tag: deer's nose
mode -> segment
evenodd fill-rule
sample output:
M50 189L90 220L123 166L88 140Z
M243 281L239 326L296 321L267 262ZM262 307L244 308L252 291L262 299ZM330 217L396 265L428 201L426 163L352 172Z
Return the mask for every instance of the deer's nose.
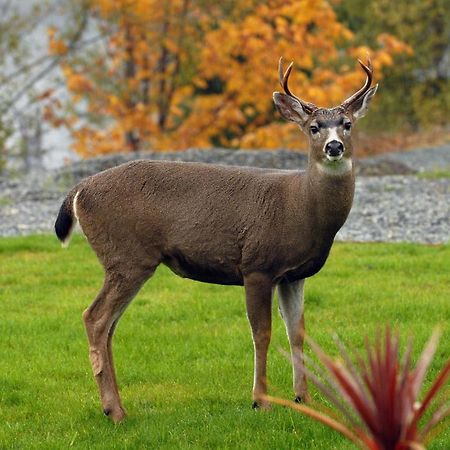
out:
M325 152L330 156L335 157L340 155L343 153L344 149L342 142L335 140L328 142L325 147Z

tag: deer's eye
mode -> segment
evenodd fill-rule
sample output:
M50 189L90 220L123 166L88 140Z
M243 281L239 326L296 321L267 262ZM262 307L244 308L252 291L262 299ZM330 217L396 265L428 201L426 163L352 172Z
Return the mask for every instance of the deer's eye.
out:
M319 128L316 126L312 126L311 125L310 130L312 134L316 134L319 133Z
M350 122L345 122L344 125L344 129L348 131L352 128L352 123Z

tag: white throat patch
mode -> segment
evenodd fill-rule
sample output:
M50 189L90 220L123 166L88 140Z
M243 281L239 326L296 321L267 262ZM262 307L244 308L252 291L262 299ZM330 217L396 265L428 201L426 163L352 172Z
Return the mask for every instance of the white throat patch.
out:
M342 157L341 159L334 161L329 160L325 160L321 162L316 163L318 170L323 173L329 175L337 176L341 176L346 174L352 170L352 160L346 157Z

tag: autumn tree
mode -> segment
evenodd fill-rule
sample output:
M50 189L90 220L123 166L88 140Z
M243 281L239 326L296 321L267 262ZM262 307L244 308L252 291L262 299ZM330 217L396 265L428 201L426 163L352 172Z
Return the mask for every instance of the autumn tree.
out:
M370 52L378 77L384 67L392 64L394 54L406 51L407 47L392 36L381 33L373 42L373 48L354 45L354 34L341 23L328 2L314 0L228 1L221 4L197 0L103 0L87 3L86 10L103 36L102 43L93 50L65 59L62 68L71 97L66 109L47 111L49 118L70 128L74 141L74 149L83 155L150 148L159 150L218 145L232 147L298 147L298 133L293 134L293 127L280 121L273 108L271 94L277 87L277 62L280 55L296 61L295 89L304 99L326 106L340 101L361 83L361 74L355 64L356 56L365 59ZM51 50L64 52L66 47L63 32L51 30Z
M395 35L415 51L404 53L396 58L396 63L385 70L386 77L383 86L384 95L380 97L378 104L371 111L371 123L374 128L386 130L418 129L430 126L448 124L450 99L449 42L450 19L447 0L413 0L406 2L392 2L388 0L347 0L338 4L337 9L338 16L354 31L356 43L372 41L381 30Z
M376 47L352 46L353 33L337 20L335 13L328 2L307 0L297 1L273 0L269 2L262 2L250 13L245 15L239 21L224 19L217 30L211 30L206 35L199 66L200 78L196 85L200 87L200 94L195 98L192 113L178 131L181 138L190 137L184 145L195 145L196 137L201 136L203 146L209 141L219 145L238 147L270 148L279 147L299 147L299 136L296 126L280 121L273 107L271 93L278 88L277 62L280 55L295 62L295 76L291 77L294 91L308 101L324 106L330 106L341 101L362 82L362 74L356 64L356 58L366 59L370 53L378 78L384 67L393 64L392 55L409 50L406 46L390 35L380 34L373 42Z
M157 146L159 139L173 128L179 111L174 108L186 94L190 95L189 80L193 75L192 48L201 38L202 11L197 4L189 0L169 1L164 2L154 0L138 1L122 0L114 1L105 0L88 4L86 10L95 24L96 32L102 35L104 39L94 48L84 54L65 59L62 68L71 97L66 109L58 112L53 106L47 110L47 117L58 124L63 124L69 128L74 139L74 148L81 154L88 155L125 150L136 150L142 147ZM51 51L65 52L64 35L52 29L50 39Z

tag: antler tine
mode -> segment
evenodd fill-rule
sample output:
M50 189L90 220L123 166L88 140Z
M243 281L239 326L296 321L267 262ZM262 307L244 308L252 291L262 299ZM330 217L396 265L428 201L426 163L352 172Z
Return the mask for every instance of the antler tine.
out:
M368 62L366 66L359 58L358 61L359 63L363 69L366 73L367 77L364 87L370 87L372 83L373 77L373 69L372 64L370 58L368 58Z
M344 108L348 107L351 103L358 99L365 94L372 85L373 77L373 69L372 64L370 58L368 58L368 62L366 66L362 61L358 59L360 65L366 74L366 79L365 83L362 88L361 88L355 93L341 104Z
M278 66L279 82L282 88L283 86L283 57L280 57Z
M301 104L303 108L306 112L310 113L317 108L316 106L311 103L305 102L291 92L288 86L288 80L293 67L294 62L291 62L283 75L283 57L280 57L279 62L278 70L279 74L279 81L281 86L287 95L296 99Z
M284 89L285 93L297 99L299 98L295 96L295 95L290 92L288 85L288 80L293 67L293 62L291 62L286 70L283 75L283 57L280 57L278 70L279 72L279 79L281 87Z

